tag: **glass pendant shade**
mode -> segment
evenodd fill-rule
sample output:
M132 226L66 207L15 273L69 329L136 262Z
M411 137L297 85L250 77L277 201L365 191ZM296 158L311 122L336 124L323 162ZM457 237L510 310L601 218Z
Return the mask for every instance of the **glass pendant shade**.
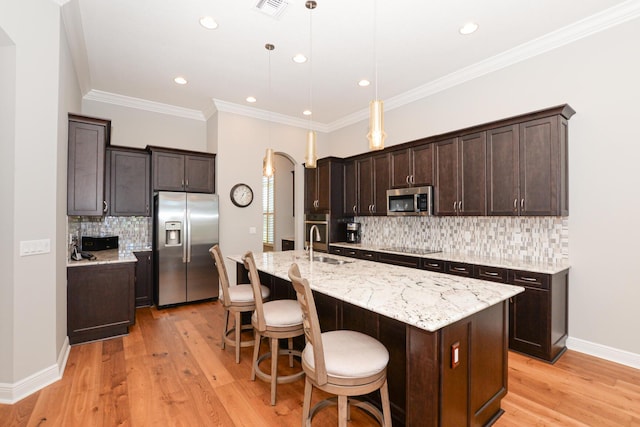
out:
M316 132L309 130L307 133L307 139L305 161L305 168L316 168L317 163L316 142Z
M263 161L263 174L265 177L269 177L273 175L275 171L274 164L274 154L273 149L267 147L265 157Z
M369 132L367 135L369 142L369 150L380 150L384 149L384 142L386 135L384 128L383 105L383 100L374 100L370 102L370 113Z

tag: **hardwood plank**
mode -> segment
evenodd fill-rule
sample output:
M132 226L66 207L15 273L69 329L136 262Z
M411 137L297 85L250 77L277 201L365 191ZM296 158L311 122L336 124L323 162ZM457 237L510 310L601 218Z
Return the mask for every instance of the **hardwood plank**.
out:
M230 427L241 426L300 426L304 381L278 385L277 405L271 407L269 384L260 380L250 381L252 348L242 348L240 364L236 364L233 348L221 349L222 308L217 301L159 310L147 307L137 309L136 322L128 336L72 346L63 379L12 405L0 405L0 427L47 426L75 426L110 427L117 425L142 426L195 426L206 425ZM569 350L553 365L515 353L509 353L509 392L501 403L505 412L494 425L498 427L526 426L597 427L640 427L640 371ZM338 425L335 407L320 412L314 420L314 426ZM376 422L357 410L353 410L350 427L377 426ZM282 357L278 368L283 374L291 369ZM327 396L316 390L313 395L313 404Z

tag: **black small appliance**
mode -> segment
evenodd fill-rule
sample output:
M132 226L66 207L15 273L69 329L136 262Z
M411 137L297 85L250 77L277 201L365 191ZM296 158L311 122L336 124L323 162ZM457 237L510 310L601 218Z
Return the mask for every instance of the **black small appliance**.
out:
M348 222L346 225L346 239L347 243L360 243L360 228L361 224L356 222Z
M112 249L118 249L118 236L82 236L81 241L81 246L83 251L96 251Z

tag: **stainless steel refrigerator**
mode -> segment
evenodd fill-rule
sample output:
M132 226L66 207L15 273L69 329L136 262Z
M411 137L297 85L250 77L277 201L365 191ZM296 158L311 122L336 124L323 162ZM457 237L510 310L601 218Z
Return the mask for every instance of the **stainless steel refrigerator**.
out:
M208 250L219 241L218 227L219 217L217 195L210 194L175 192L159 192L154 197L154 291L156 305L160 307L218 297L219 280L217 271Z

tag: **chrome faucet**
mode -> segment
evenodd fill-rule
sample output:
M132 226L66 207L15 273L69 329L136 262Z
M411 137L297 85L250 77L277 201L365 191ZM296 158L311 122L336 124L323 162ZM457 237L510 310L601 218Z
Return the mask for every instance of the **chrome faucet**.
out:
M313 253L313 232L315 229L315 241L320 241L321 239L318 227L315 224L311 226L309 234L309 261L313 261L314 258Z

